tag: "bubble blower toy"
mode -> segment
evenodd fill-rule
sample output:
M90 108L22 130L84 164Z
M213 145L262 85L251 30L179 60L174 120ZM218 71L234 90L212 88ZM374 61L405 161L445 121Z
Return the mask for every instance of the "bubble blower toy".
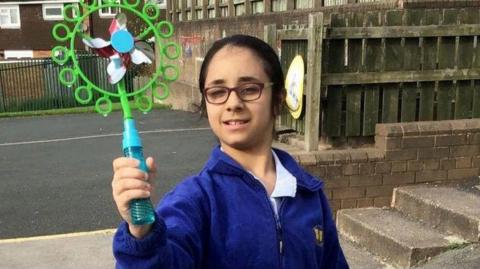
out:
M62 84L68 87L75 86L74 93L75 99L82 104L88 104L92 102L94 89L102 96L95 101L95 111L106 116L112 111L112 98L119 98L123 112L123 123L124 127L122 144L124 156L134 158L140 161L140 169L148 173L148 169L143 154L143 149L140 137L133 119L129 102L129 98L134 98L136 107L145 114L152 109L153 103L151 96L147 96L146 91L150 88L154 97L160 100L165 99L169 94L169 83L178 79L179 71L176 65L166 63L165 59L174 60L178 58L181 52L178 43L163 41L173 35L173 26L170 22L164 21L156 22L160 13L157 5L153 3L145 3L140 11L136 10L140 7L140 0L80 0L81 12L79 7L71 4L64 7L63 16L66 23L57 23L52 30L52 34L55 40L67 43L63 46L57 46L52 49L52 60L62 66L69 62L71 67L63 67L59 74L59 79ZM146 27L139 35L133 36L127 29L127 16L122 13L117 14L109 27L110 41L106 41L100 38L93 38L83 32L83 23L91 14L105 8L114 8L118 10L130 12L141 19ZM117 92L110 92L93 83L85 74L80 67L75 50L75 37L81 38L84 44L89 47L100 56L111 59L106 69L111 85L116 85ZM125 89L124 75L131 64L152 64L154 59L154 52L150 45L144 41L149 36L153 37L158 48L157 67L151 78L144 86L129 93ZM153 223L155 219L153 206L149 198L131 200L130 207L132 223L136 225L141 225Z

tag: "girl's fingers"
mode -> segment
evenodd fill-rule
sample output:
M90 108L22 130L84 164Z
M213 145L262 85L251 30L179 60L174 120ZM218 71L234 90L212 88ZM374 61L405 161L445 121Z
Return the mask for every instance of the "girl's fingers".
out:
M148 177L147 173L146 173L141 170L137 168L128 167L124 167L122 168L117 170L114 174L113 180L122 180L126 178L135 178L141 180L146 180L149 178Z
M127 211L129 206L129 202L134 199L147 198L151 197L150 196L150 192L146 190L132 189L131 190L127 190L123 192L116 197L117 206L123 211Z
M113 185L113 191L115 196L119 196L120 195L124 192L130 190L142 190L151 191L152 187L149 183L143 180L136 179L132 178L128 179L126 179L119 181L115 182Z
M126 167L139 167L140 163L141 162L133 158L123 157L119 157L114 160L112 164L113 168L114 173L115 172L120 169Z

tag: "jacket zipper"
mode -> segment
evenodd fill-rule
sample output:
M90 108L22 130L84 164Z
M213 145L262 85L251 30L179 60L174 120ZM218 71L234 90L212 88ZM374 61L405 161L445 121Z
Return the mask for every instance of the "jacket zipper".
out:
M268 204L270 206L271 212L275 221L275 226L278 245L279 261L279 268L283 268L283 233L281 224L280 219L280 213L284 203L282 199L278 208L278 218L277 215L276 215L265 187L257 180L251 176L251 178L255 183L258 186L262 189Z

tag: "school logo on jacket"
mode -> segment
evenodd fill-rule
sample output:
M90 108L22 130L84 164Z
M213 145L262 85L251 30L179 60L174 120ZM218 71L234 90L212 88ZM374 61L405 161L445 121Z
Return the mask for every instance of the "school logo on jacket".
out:
M320 246L321 245L323 244L323 239L324 241L323 234L323 230L322 226L318 225L314 226L313 230L315 237L316 244Z

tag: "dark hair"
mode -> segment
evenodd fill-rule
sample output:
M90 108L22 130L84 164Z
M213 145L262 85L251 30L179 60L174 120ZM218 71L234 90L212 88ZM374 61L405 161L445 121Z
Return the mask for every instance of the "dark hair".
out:
M284 77L278 55L275 52L269 45L262 40L253 36L243 35L234 35L219 40L214 43L207 53L204 59L200 70L199 79L199 87L202 97L201 105L202 113L205 113L205 99L203 90L205 87L205 82L209 65L215 54L224 47L229 46L247 48L256 54L261 60L266 74L272 83L272 115L279 115L281 106L283 104L284 88Z

